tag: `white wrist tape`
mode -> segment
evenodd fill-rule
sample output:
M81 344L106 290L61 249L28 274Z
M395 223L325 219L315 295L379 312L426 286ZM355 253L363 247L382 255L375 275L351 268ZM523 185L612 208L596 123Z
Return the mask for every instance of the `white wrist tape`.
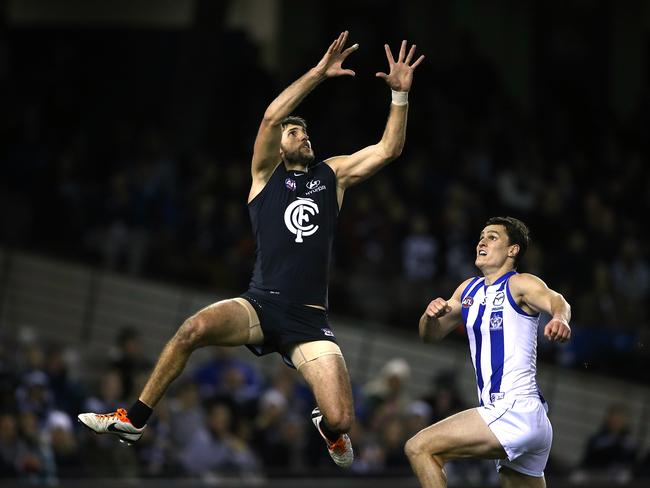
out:
M404 92L399 91L391 90L392 96L392 103L399 106L407 105L408 101L408 91Z

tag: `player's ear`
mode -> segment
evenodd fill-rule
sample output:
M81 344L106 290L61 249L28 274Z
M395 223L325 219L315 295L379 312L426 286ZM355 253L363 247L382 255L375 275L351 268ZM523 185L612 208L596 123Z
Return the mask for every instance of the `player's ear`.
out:
M508 253L508 257L512 257L513 258L517 256L520 250L520 246L518 244L514 244L510 246L509 245Z

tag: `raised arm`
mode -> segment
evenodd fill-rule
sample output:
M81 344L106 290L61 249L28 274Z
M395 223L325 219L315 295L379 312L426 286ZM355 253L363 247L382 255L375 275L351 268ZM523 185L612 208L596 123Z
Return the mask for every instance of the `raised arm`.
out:
M544 312L550 315L551 319L545 327L544 334L548 339L554 341L565 342L569 340L571 336L571 330L569 323L571 316L571 307L561 294L551 289L538 277L527 273L522 273L512 277L510 281L510 290L514 298L526 312L527 307L535 312Z
M466 280L457 288L452 296L448 301L441 298L436 298L429 303L419 322L419 335L424 342L429 342L440 341L452 331L460 323L462 318L461 307L461 296L462 292L471 280Z
M381 140L376 144L364 148L350 155L333 157L326 161L336 173L338 185L340 189L340 198L345 189L366 179L400 155L404 145L406 131L408 104L408 93L412 84L414 70L423 60L425 56L420 56L417 60L413 60L416 46L412 45L407 54L407 43L405 39L401 45L397 61L395 61L388 45L384 45L389 67L389 73L378 72L376 76L384 79L392 91L392 101L388 118Z
M355 76L354 71L342 67L343 60L359 47L355 44L344 50L349 33L345 31L331 44L320 62L278 95L267 108L259 127L255 142L251 168L253 180L250 199L262 189L280 160L280 146L282 134L281 123L284 118L292 114L294 110L307 95L319 84L327 78L345 75Z

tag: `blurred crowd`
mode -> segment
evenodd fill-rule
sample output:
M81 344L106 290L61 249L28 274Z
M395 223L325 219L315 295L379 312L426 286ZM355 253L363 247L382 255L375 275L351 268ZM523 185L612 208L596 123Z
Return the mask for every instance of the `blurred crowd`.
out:
M119 331L114 344L93 368L78 368L79 350L43 344L33 337L0 342L0 479L22 479L33 483L53 485L67 479L90 478L195 478L214 485L235 479L253 482L275 477L328 476L412 477L403 449L406 440L421 429L464 408L453 371L432 377L429 391L420 397L410 396L407 386L411 372L407 360L397 357L388 361L366 384L353 384L357 421L351 433L356 454L351 471L342 471L333 464L320 437L310 422L310 412L314 405L312 394L296 372L277 361L277 367L261 372L258 361L241 360L227 348L217 348L180 377L157 408L140 441L131 447L121 446L115 437L95 435L75 421L81 411L109 412L130 405L150 371L151 361L143 355L140 334L129 326ZM620 484L650 474L649 464L629 431L629 414L623 405L614 404L593 437L585 440L584 458L578 467L564 465L560 459L550 458L547 477L568 476L577 484L589 485L590 479ZM498 484L493 461L465 460L449 463L446 469L450 486L490 486Z
M385 323L412 333L419 316L431 297L448 296L459 282L477 273L473 266L476 239L487 217L500 214L514 215L531 225L533 242L521 270L538 274L553 288L563 293L573 307L574 340L566 349L541 348L541 357L563 363L647 382L650 281L647 231L642 217L650 202L647 129L650 100L649 83L636 111L623 117L614 114L605 102L575 89L576 80L563 83L541 67L527 107L506 90L499 72L470 35L460 35L447 46L435 47L415 76L404 155L368 181L348 191L339 222L330 287L332 312ZM0 158L3 170L0 186L0 246L34 250L127 273L239 295L247 286L255 256L246 203L250 180L249 167L256 127L266 106L294 75L273 76L260 61L260 48L241 30L181 32L42 28L8 30L0 34ZM360 76L383 68L380 37L366 30L352 38L365 46L378 46L379 56L356 54L348 60L360 75L355 79L329 81L309 96L298 112L308 119L312 143L318 158L351 152L379 139L389 106L389 91L380 81ZM294 52L306 69L317 61L322 52ZM564 52L569 79L580 70Z

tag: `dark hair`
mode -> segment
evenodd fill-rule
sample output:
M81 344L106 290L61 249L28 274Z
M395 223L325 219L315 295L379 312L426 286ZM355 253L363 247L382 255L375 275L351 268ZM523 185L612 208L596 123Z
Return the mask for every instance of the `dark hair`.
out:
M518 253L515 257L515 267L517 266L525 254L530 241L530 232L526 224L520 220L513 217L505 216L500 217L493 217L487 220L486 225L502 225L506 229L506 233L508 237L508 241L510 245L518 244L520 249Z
M281 122L281 128L283 129L288 125L294 125L301 126L305 131L307 128L307 123L305 119L301 117L293 115L292 115L285 117Z

